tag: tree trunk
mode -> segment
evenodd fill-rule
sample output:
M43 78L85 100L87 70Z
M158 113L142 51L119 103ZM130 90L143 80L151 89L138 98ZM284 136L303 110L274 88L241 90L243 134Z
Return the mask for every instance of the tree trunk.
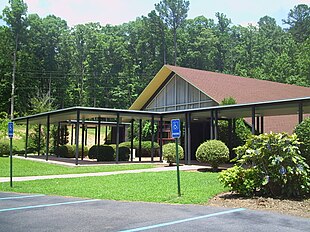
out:
M14 104L15 88L15 83L16 67L16 59L17 53L18 39L18 35L16 35L15 43L15 47L13 57L13 63L12 80L12 85L11 98L11 102L10 117L12 121L14 117Z
M176 67L177 59L177 41L176 36L177 38L176 33L176 28L173 29L174 39L174 64Z

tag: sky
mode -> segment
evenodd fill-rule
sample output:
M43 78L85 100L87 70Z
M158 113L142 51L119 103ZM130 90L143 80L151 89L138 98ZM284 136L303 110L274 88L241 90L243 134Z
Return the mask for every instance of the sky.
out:
M143 15L146 16L150 12L155 9L154 4L160 2L160 0L24 0L28 6L28 14L37 13L41 18L51 14L55 15L67 21L69 26L91 22L99 22L103 25L110 24L117 25L131 21ZM208 18L215 18L215 12L224 13L227 17L231 19L233 24L245 26L249 24L255 25L261 17L267 15L275 18L279 26L286 27L282 23L282 19L286 19L290 9L299 4L305 4L310 5L310 0L190 0L188 18L194 18L198 16L203 15ZM0 0L0 13L8 3L9 0ZM0 18L0 25L4 23Z

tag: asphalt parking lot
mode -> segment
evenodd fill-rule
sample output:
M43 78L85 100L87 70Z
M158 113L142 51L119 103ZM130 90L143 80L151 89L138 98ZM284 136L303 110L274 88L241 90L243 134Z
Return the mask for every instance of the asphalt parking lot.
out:
M174 205L153 203L127 202L52 196L48 196L37 194L18 194L14 193L0 192L0 232L35 231L141 231L252 231L310 231L310 219L302 218L281 215L267 212L249 210L241 208L233 209L194 205Z

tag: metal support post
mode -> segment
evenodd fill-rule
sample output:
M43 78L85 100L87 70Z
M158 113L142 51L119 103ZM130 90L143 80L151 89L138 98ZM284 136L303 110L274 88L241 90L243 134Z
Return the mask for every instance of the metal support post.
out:
M116 136L116 163L118 163L119 159L119 150L120 134L120 116L118 112L117 114L117 121Z
M46 143L46 161L48 161L49 149L50 132L50 115L47 115L47 128Z
M27 117L26 124L26 133L25 137L26 135L25 142L25 158L27 158L27 152L28 144L29 130L29 120Z
M152 115L151 124L151 132L152 136L151 141L151 162L155 161L154 160L154 141L155 137L154 130L154 115Z
M75 157L75 164L78 165L78 161L79 149L79 136L80 120L80 112L78 109L76 117L77 118L75 130L75 142L76 146Z

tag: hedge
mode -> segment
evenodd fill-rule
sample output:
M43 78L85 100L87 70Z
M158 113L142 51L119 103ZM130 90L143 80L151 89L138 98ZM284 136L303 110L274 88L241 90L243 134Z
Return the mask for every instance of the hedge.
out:
M54 152L56 153L54 154L60 157L67 158L75 158L76 146L77 145L61 145L63 146L56 147ZM78 157L81 158L82 156L82 145L79 145L79 152ZM84 156L85 158L88 154L88 149L85 145L84 147Z
M151 157L151 141L142 141L141 144L141 157ZM154 142L154 157L158 157L159 155L159 144L156 142ZM133 146L134 149L136 149L136 157L139 156L138 152L139 146L139 142L135 140ZM128 147L130 150L131 146L131 142L129 141L127 142L120 143L120 147Z

